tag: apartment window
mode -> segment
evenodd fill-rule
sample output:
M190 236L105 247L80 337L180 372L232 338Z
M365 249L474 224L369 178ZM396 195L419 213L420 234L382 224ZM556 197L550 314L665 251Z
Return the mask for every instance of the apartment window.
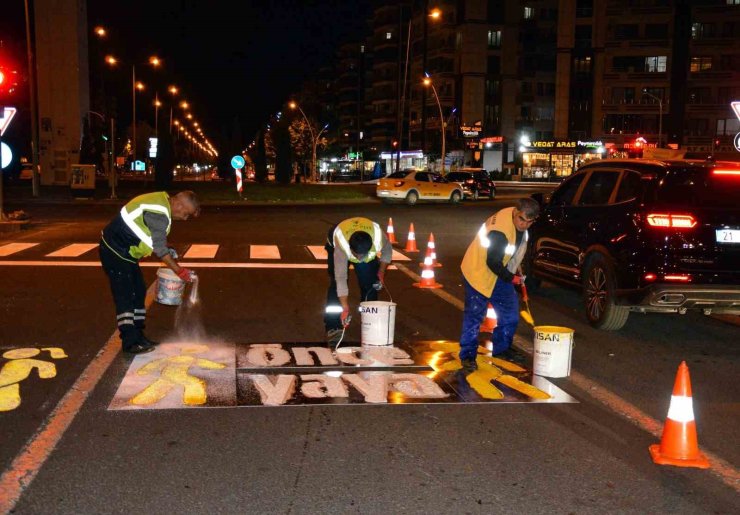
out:
M488 32L488 36L487 40L488 44L488 48L501 48L501 40L502 32L499 30L495 31L489 30Z
M614 56L612 60L612 70L618 72L629 72L642 71L644 67L645 58L642 56Z
M574 73L591 73L591 65L592 57L575 57L573 61L573 69Z
M524 7L524 18L527 19L533 19L535 11L534 8L530 7Z
M689 118L687 122L688 135L697 136L709 136L709 126L708 119L704 118Z
M499 80L486 79L485 84L486 94L488 97L492 97L496 96L500 94L500 86L501 84Z
M386 35L386 39L388 40L392 39L392 34L391 32L387 32Z
M712 69L712 57L708 56L700 56L696 57L691 57L690 62L690 72L698 72L707 71Z
M521 118L528 119L531 117L531 106L521 106Z
M642 103L659 103L654 97L656 97L662 100L665 98L665 88L647 87L649 88L644 88L645 95L643 95Z
M527 95L532 93L532 83L524 81L521 84L521 93Z
M724 70L731 71L737 71L740 64L740 56L735 54L731 55L721 55L719 63L719 69Z
M740 0L726 0L727 5L740 5Z
M740 131L740 121L736 117L731 119L721 119L717 120L717 130L716 135L722 135L733 136Z
M730 21L723 23L722 37L733 37L740 32L737 27L739 28L740 24Z
M716 33L716 25L713 23L697 23L692 23L691 31L692 39L697 40L715 37Z
M708 87L689 88L688 99L689 104L706 104L711 103L710 88Z
M504 0L488 0L488 19L489 23L496 24L503 24L505 20L504 19Z
M576 5L576 18L592 17L593 13L593 0L577 0Z
M548 121L554 119L554 107L549 106L545 107L536 107L536 118L539 120Z
M575 46L578 48L587 48L591 47L592 43L592 25L576 25L574 34L575 38Z
M668 24L645 24L645 38L650 39L664 39L668 37Z
M612 90L612 103L617 104L630 104L634 103L635 99L635 87L613 87Z
M645 58L645 72L666 72L667 64L667 56L653 56Z
M487 74L500 74L500 56L488 56L487 61Z
M618 24L615 28L615 39L619 40L636 39L639 33L639 26L636 24Z

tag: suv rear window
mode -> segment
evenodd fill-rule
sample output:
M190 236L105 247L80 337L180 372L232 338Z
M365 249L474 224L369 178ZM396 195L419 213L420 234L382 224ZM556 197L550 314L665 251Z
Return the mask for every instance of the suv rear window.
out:
M737 208L740 201L740 181L736 177L716 176L711 175L711 170L707 168L700 169L679 169L669 171L662 182L658 187L656 193L656 201L662 204L705 207Z

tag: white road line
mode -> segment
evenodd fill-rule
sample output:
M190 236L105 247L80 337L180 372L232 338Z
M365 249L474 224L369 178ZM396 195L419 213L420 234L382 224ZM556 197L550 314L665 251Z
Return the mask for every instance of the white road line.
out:
M38 245L38 243L11 243L1 246L0 247L0 257L5 257L22 251Z
M616 414L627 420L642 430L651 434L659 440L661 437L663 425L630 403L579 372L572 371L569 379L571 383ZM740 471L733 465L714 453L702 448L702 452L706 455L711 464L710 471L724 483L740 493ZM441 289L430 289L429 292L438 296L461 311L464 311L464 302ZM515 334L513 346L532 356L533 350L533 344L520 336ZM400 264L396 267L415 281L420 281L421 277L405 266Z
M219 244L192 244L182 258L195 259L211 259L215 257L217 252L219 248Z
M315 259L320 260L326 260L328 255L323 245L308 245L307 248L311 253Z
M94 248L98 247L99 243L87 244L82 244L74 243L76 244L71 244L51 253L47 254L46 257L78 257Z
M275 245L250 245L250 259L280 259L280 253L278 247Z

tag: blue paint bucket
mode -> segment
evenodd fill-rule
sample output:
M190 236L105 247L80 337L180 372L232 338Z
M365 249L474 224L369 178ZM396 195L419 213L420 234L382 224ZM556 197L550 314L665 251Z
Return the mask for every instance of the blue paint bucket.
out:
M159 268L157 272L158 282L156 301L162 304L169 305L180 305L182 301L182 297L185 289L185 282L180 279L170 268Z

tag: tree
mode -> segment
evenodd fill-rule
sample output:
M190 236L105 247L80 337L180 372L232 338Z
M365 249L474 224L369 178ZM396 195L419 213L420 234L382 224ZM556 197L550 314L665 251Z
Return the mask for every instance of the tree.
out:
M262 183L267 180L267 161L265 151L265 134L262 130L257 134L255 148L253 152L253 160L255 168L255 177L256 181Z
M282 184L289 184L293 176L291 142L289 129L287 122L281 121L274 125L271 132L275 150L275 175L276 181Z

